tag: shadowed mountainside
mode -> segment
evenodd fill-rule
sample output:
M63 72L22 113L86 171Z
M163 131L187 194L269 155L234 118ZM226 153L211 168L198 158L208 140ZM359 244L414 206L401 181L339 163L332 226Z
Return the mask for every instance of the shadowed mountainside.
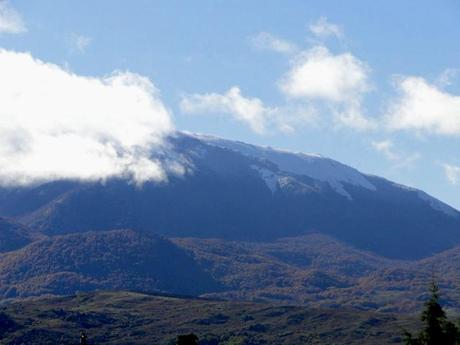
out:
M19 224L6 219L0 218L0 253L11 251L21 248L30 243L35 239L39 237L36 233L35 236L30 230L23 226Z

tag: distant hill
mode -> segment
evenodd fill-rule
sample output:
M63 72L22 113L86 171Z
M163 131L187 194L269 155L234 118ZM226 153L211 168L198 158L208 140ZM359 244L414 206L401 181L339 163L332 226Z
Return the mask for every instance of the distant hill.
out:
M402 186L379 177L367 175L334 160L310 154L292 152L199 135L178 133L170 137L164 149L151 153L154 158L167 162L180 163L188 172L182 176L169 176L169 182L158 184L149 183L139 186L124 180L112 180L101 183L90 183L59 181L23 188L5 188L0 191L0 215L12 218L46 235L61 235L67 233L128 228L161 234L167 237L196 237L260 242L301 235L311 232L320 232L360 249L393 259L417 259L427 257L460 244L460 212L419 190Z
M178 238L169 240L152 234L129 230L115 230L70 234L37 240L18 250L0 254L0 298L35 296L47 294L66 295L83 291L128 289L137 291L170 293L233 300L313 306L322 308L366 310L405 313L418 311L427 295L427 287L432 278L432 271L436 272L442 292L443 302L447 310L460 314L460 246L427 259L416 261L404 261L387 259L368 252L363 252L323 234L312 234L262 243L223 240L219 239Z
M8 304L3 307L3 311L10 319L14 326L7 329L0 335L1 343L6 345L27 344L55 345L58 340L61 345L72 345L78 342L80 331L85 329L91 343L112 345L119 344L145 345L158 344L174 344L175 337L179 334L196 333L204 345L256 344L291 345L298 344L344 344L401 344L402 327L410 329L416 324L415 318L398 317L388 314L360 311L317 309L302 307L292 307L242 302L232 302L166 297L127 292L97 292L59 298L29 299Z
M368 252L364 252L321 234L311 234L306 236L281 239L266 243L242 242L219 240L185 239L174 239L176 244L193 252L198 263L209 271L215 279L223 283L226 289L220 292L204 295L232 300L249 300L261 302L279 302L285 304L301 304L326 308L335 308L340 309L346 307L362 310L373 310L403 313L419 311L421 303L427 296L428 286L434 274L441 288L443 301L447 310L460 314L460 246L426 259L414 261L391 260Z
M126 230L103 232L92 232L66 235L39 240L17 251L6 253L0 256L0 295L11 297L47 294L72 294L78 291L90 291L98 289L126 289L148 291L165 291L193 295L220 290L221 286L199 267L188 253L167 240L157 236Z

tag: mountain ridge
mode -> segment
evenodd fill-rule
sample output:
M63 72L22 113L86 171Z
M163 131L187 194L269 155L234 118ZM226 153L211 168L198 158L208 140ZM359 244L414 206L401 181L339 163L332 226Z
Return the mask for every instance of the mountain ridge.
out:
M172 174L166 183L145 182L141 187L123 179L113 179L102 182L56 181L29 187L0 189L0 216L11 217L43 235L55 235L93 230L98 231L126 228L161 234L167 237L182 237L217 238L246 241L267 241L314 232L321 232L362 250L366 250L394 259L418 259L431 256L460 244L460 212L419 190L403 186L379 177L363 174L353 168L331 159L268 148L238 142L181 133L170 136L164 150L152 153L152 159L176 160L184 165L184 174Z

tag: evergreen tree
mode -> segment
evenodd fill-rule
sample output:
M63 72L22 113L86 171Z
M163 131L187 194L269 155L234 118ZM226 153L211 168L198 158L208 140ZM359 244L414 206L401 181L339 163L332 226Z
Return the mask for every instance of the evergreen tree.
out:
M423 330L414 338L412 334L406 331L406 337L405 341L406 345L460 345L460 331L452 322L448 321L446 315L439 302L439 290L437 285L433 282L430 289L431 295L430 299L425 303L425 307L422 313L421 318L424 324Z

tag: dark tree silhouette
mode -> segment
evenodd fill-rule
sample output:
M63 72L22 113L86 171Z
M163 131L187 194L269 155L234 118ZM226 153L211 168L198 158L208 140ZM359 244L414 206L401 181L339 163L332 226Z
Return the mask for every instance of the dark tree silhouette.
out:
M191 333L192 334L184 335L179 335L177 338L177 345L198 345L198 338L195 334Z
M80 345L85 345L89 344L87 342L87 337L86 333L82 331L80 335Z
M439 289L436 283L433 282L430 289L431 295L430 299L425 303L425 307L422 313L421 318L424 324L424 327L415 338L411 333L406 332L405 345L456 345L460 344L460 331L453 323L448 320L444 311L439 302Z

